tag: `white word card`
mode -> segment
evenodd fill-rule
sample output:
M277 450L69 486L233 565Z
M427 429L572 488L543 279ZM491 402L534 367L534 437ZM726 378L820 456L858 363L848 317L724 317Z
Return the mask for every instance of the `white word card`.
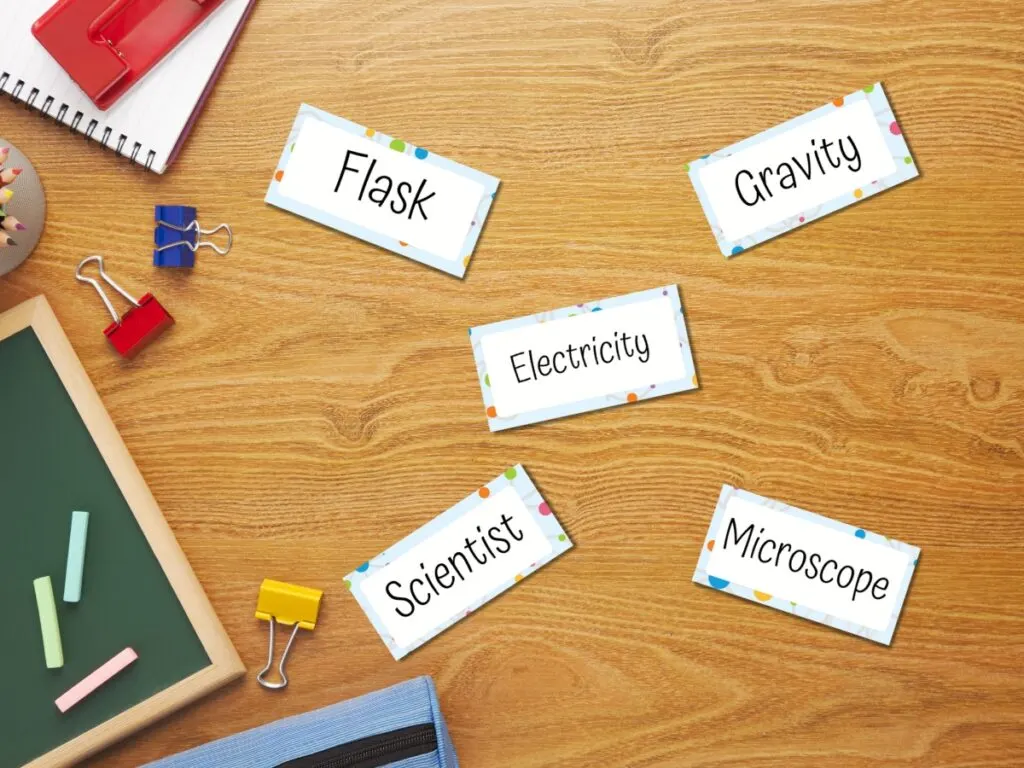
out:
M677 287L673 285L479 327L469 330L490 430L496 431L692 389L698 384Z
M493 177L457 163L417 146L302 104L266 195L266 202L461 278L466 270L500 182Z
M689 175L723 254L733 256L752 246L918 176L918 172L881 84L877 83L687 165Z
M692 581L887 645L890 644L921 551L916 547L726 485L722 489Z
M549 507L521 465L509 468L498 477L347 576L346 583L395 658L400 659L573 546Z

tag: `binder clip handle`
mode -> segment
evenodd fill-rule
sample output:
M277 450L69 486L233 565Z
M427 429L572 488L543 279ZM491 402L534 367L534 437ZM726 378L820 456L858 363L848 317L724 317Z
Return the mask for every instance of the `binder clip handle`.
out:
M278 674L281 680L275 683L264 678L271 669L273 664L275 645L275 626L277 622L276 617L270 617L269 624L269 645L267 662L265 666L257 675L257 682L265 688L272 690L282 689L288 685L288 679L285 672L286 661L300 627L299 621L295 623L278 666Z
M99 255L92 255L82 260L76 269L75 276L78 281L92 285L99 295L115 323L120 324L121 317L114 307L97 279L83 275L83 269L90 263L96 263L100 279L116 291L136 308L140 307L139 302L118 284L105 272L103 257Z
M160 252L181 245L188 248L194 253L201 247L209 247L220 255L225 255L231 250L233 243L233 232L228 224L223 223L209 229L204 229L200 227L198 220L194 220L186 226L182 227L157 218L156 224L179 232L186 233L193 231L197 234L196 243L184 238L182 240L160 246L155 249ZM199 240L198 235L207 236L215 234L222 230L227 232L227 245L222 249L213 242L208 240Z

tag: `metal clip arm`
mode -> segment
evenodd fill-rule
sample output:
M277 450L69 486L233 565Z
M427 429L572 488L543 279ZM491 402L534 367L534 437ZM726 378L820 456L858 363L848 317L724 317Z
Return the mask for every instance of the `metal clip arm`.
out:
M278 622L274 616L269 619L270 632L268 656L266 665L257 675L257 680L261 686L273 690L282 689L288 685L288 680L284 670L287 658L300 627L299 622L295 623L278 667L280 682L271 682L264 679L264 675L272 669L275 646L275 626Z
M220 255L225 255L230 251L233 244L233 232L228 224L223 223L209 229L202 229L197 220L193 220L189 225L183 227L172 224L162 220L157 220L155 224L184 233L195 231L197 235L197 242L193 243L185 239L157 247L156 251L163 251L181 245L187 246L194 254L197 249L204 246L210 248ZM226 231L228 239L225 248L221 248L211 241L198 239L198 235L212 235L222 230Z
M88 263L97 263L100 279L116 291L135 307L140 307L138 301L108 276L104 269L103 257L99 255L92 255L82 260L76 269L75 276L78 281L92 285L100 296L104 304L116 323L120 323L121 318L108 298L99 282L94 278L83 275L82 270Z

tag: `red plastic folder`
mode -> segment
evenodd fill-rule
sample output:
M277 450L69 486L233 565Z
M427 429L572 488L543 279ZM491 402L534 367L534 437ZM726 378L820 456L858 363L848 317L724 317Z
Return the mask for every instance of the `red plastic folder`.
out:
M32 31L36 38L100 109L108 109L142 77L222 4L223 0L60 0L33 24Z

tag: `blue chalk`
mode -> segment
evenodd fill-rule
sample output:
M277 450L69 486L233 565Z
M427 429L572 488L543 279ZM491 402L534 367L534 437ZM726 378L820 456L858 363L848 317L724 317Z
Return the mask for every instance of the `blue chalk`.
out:
M82 587L85 553L89 516L89 512L75 511L72 514L63 596L64 602L76 603L80 600Z

